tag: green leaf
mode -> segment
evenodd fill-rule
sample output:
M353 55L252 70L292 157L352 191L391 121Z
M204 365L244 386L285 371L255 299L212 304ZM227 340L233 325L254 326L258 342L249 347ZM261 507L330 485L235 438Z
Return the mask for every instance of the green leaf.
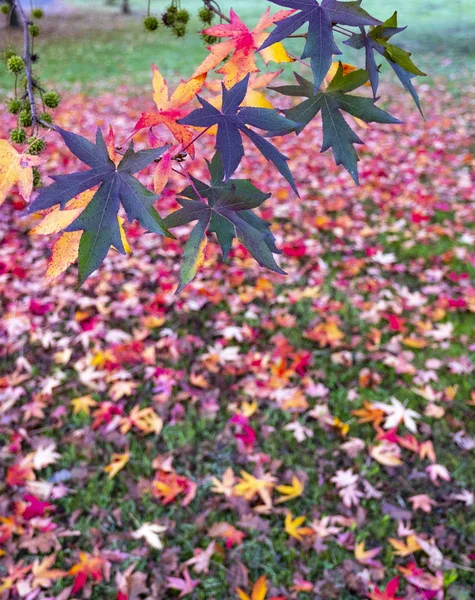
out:
M298 86L289 86L271 88L280 93L296 95L297 87L301 90L300 95L308 99L284 112L287 117L302 124L297 130L298 135L321 110L323 133L322 153L331 148L337 165L343 165L350 174L356 183L358 183L358 172L357 168L358 156L353 145L363 143L350 127L342 115L342 111L368 123L373 122L392 124L401 122L375 105L376 99L351 95L347 93L365 84L369 77L368 72L364 70L358 70L344 75L342 62L333 79L325 90L321 89L314 94L310 82L296 75Z
M211 179L209 184L191 177L193 184L182 191L178 200L181 208L167 216L163 222L164 227L169 228L181 226L191 222L198 221L185 247L178 291L182 290L194 277L202 259L204 249L206 228L215 233L222 250L224 259L228 257L234 238L238 238L260 264L278 273L284 273L276 263L272 255L280 253L275 244L275 239L270 230L270 225L251 211L259 206L271 196L264 193L254 186L250 180L231 180L224 182L224 172L219 154L217 152L212 161L208 163Z

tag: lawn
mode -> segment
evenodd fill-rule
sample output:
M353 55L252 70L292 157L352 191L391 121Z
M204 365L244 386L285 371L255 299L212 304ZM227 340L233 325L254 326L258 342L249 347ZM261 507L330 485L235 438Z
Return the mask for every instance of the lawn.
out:
M146 4L132 3L134 14L129 17L120 16L118 7L97 6L97 2L74 2L67 0L59 13L47 14L42 24L45 33L38 38L37 49L40 56L43 80L64 89L72 88L95 92L109 90L123 83L133 93L133 89L141 89L150 82L150 63L156 63L169 75L184 77L190 76L198 60L206 55L206 50L199 36L193 34L200 29L196 15L200 2L196 0L187 2L194 15L189 27L190 32L184 40L176 38L163 27L156 33L146 33L141 23ZM389 6L399 11L400 23L411 25L400 37L408 48L417 52L417 61L430 76L430 80L442 74L457 80L467 81L473 78L475 53L473 42L475 27L475 10L471 0L460 0L450 3L439 0L394 0ZM220 3L224 11L233 6L244 20L251 24L257 21L266 5L244 0L226 1ZM382 9L379 0L364 0L368 10L378 16L385 18L390 15ZM0 89L9 90L12 85L11 78L4 70L0 70ZM19 36L6 34L0 43L0 47L8 47L9 41L14 44L20 43ZM152 2L152 12L161 14L168 2ZM301 52L301 44L296 40L288 46L296 53ZM348 53L343 57L353 61L355 55Z
M418 85L426 119L422 119L407 93L386 80L381 88L385 108L404 124L357 129L365 144L359 147L361 184L358 188L328 152L319 154L323 136L318 118L302 134L274 140L287 157L302 197L299 201L276 171L250 146L237 175L273 193L259 214L271 224L285 276L266 271L236 242L226 263L210 233L204 262L195 280L179 295L174 294L188 227L175 228L176 240L147 234L135 223L125 228L133 253L125 257L111 249L102 267L78 291L76 265L51 283L45 276L57 235L32 233L39 217L24 215L24 200L14 192L0 208L0 600L239 600L470 600L475 597L475 420L475 144L475 89L469 75L474 63L464 59L463 85L455 81L475 20L470 2L458 2L463 28L443 1L399 2L402 22L421 18L405 35L421 66L432 73L428 85ZM117 15L117 8L68 2L66 19L45 18L45 40L39 42L42 80L64 94L54 122L92 139L96 127L114 126L117 140L125 140L144 106L151 107L149 63L156 62L170 80L190 74L205 51L195 35L180 42L164 33L145 35L137 18ZM42 176L73 171L77 164L57 135L49 131ZM202 156L211 157L214 139L206 135L197 140L197 158L184 163L192 174L203 181L209 176ZM176 195L184 188L181 174L176 172L155 206L163 217L177 208ZM232 4L250 22L258 16L249 0L238 0ZM0 139L16 124L11 114L0 120ZM153 175L149 168L139 178L151 188ZM0 70L0 87L11 85ZM383 3L365 0L370 10Z

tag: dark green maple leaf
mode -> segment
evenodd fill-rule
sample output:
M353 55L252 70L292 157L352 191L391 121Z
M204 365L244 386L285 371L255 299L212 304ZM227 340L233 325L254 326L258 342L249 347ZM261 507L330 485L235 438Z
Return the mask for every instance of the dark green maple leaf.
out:
M343 43L357 49L365 49L366 57L366 68L369 74L374 97L376 97L379 84L379 68L376 62L375 51L385 58L398 77L402 84L409 92L413 98L420 112L422 113L419 97L411 81L415 76L426 76L412 61L410 53L389 42L393 36L404 31L407 27L398 27L397 11L383 23L366 31L364 27L360 27L360 33L355 33Z
M286 274L275 262L273 254L280 254L275 244L275 240L270 230L270 225L251 211L258 207L271 196L262 192L252 184L250 180L225 180L225 174L220 154L216 153L211 163L208 163L211 179L209 184L191 177L192 184L180 193L177 200L182 208L167 216L164 220L165 227L172 228L196 221L197 222L184 248L182 265L180 271L180 282L177 290L178 294L194 277L203 259L206 242L206 233L208 229L216 234L226 260L235 237L241 242L260 265L280 274Z
M31 213L58 205L63 209L70 200L79 194L100 184L100 186L85 209L65 231L83 231L80 243L78 260L79 270L79 286L83 283L91 273L99 267L112 246L125 255L118 222L118 214L121 203L129 221L137 220L145 229L160 234L170 236L153 204L158 197L142 185L133 175L142 170L163 154L169 146L136 152L130 146L117 167L110 158L101 130L97 130L95 145L81 136L56 127L70 151L91 169L66 175L53 176L55 183L42 189L27 211Z
M359 159L353 144L363 143L350 127L343 116L342 111L368 123L373 122L389 124L396 124L401 122L375 105L375 99L347 94L368 81L368 73L364 70L353 71L344 76L343 71L343 65L340 63L337 73L326 89L321 89L315 94L313 90L313 83L294 73L298 85L290 85L274 88L270 88L284 95L300 97L308 97L305 101L291 108L284 111L287 118L302 123L296 130L298 135L321 110L323 129L323 139L322 152L332 148L336 163L345 167L357 184L358 174L357 163Z

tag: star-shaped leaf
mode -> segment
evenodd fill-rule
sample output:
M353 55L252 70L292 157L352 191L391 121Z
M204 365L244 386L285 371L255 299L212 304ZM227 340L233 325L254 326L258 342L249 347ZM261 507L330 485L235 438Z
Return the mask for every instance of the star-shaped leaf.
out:
M376 106L374 99L351 95L347 94L368 82L368 73L362 69L343 75L343 65L340 63L337 73L326 89L321 89L315 94L313 90L313 84L295 73L298 85L270 88L282 94L290 96L303 96L309 98L303 102L283 112L288 119L302 123L296 130L299 134L311 120L321 111L323 128L323 139L322 152L332 148L335 159L337 165L343 165L358 184L358 174L357 163L359 159L353 144L363 143L350 127L341 113L341 110L367 123L372 122L391 124L396 124L401 122Z
M212 26L206 29L202 33L224 39L222 41L210 47L210 53L196 70L193 76L198 77L217 67L226 57L231 56L217 72L224 75L224 83L229 87L234 85L249 73L253 73L258 71L255 60L255 53L261 44L267 39L268 35L265 30L275 23L289 16L294 11L280 11L271 15L269 8L251 32L234 11L230 10L230 22ZM261 52L266 65L271 61L279 63L295 61L287 53L280 42Z
M212 181L208 184L191 177L192 185L182 191L178 200L181 208L163 219L165 227L170 228L181 226L191 222L197 222L185 246L180 274L180 283L176 293L181 291L194 277L204 258L204 252L207 241L206 233L208 229L216 234L225 258L228 256L234 238L238 239L248 250L260 265L280 274L286 274L275 262L273 255L279 253L275 245L275 240L269 228L269 224L253 213L252 209L260 205L271 196L260 191L248 180L235 180L223 181L224 171L219 153L217 153L210 164L208 164Z
M183 107L196 97L194 96L202 89L206 76L206 72L193 77L187 81L181 81L170 98L167 83L165 79L155 65L152 65L153 73L152 83L153 87L153 98L157 107L157 111L144 112L136 124L133 131L132 135L143 128L155 126L161 124L166 126L178 142L187 147L193 139L193 132L186 127L177 123L178 119L184 117L188 112ZM188 150L191 156L195 155L193 145L189 145Z
M248 127L248 125L264 130L272 134L281 134L295 130L299 124L289 120L274 110L264 108L246 107L241 107L248 90L249 74L244 79L229 89L222 85L222 103L220 111L198 95L197 97L203 108L195 110L183 119L179 120L180 124L209 128L217 125L216 148L220 153L224 168L225 181L228 181L239 165L244 155L244 149L241 136L245 135L249 138L268 161L272 162L289 183L294 190L298 194L294 180L287 163L288 158L281 154L279 150L263 137Z
M342 2L338 0L287 0L268 0L272 3L299 11L278 22L274 30L259 49L261 51L273 44L283 40L308 23L308 34L302 57L311 59L311 64L314 75L314 91L318 89L321 84L331 65L333 54L342 54L334 40L333 24L352 26L378 25L380 21L374 18L361 8L361 0Z
M137 220L145 229L164 235L169 235L153 204L158 197L142 185L133 175L146 167L164 153L169 146L136 152L130 146L117 167L111 160L101 130L97 130L96 145L80 135L56 127L71 152L91 168L87 170L65 175L53 176L55 182L48 187L43 188L29 208L30 213L46 209L58 205L63 210L71 199L85 191L101 184L87 206L64 231L70 232L83 230L79 248L79 286L83 283L91 273L99 267L111 246L125 255L125 250L118 219L118 213L121 203L130 222Z
M366 66L375 98L379 85L379 68L376 61L375 51L385 58L398 77L402 85L409 91L422 115L419 97L411 81L414 77L427 75L412 62L410 53L388 42L395 35L405 30L407 27L398 27L397 11L383 23L366 31L364 27L360 27L360 33L356 33L343 43L357 49L365 48L366 58Z

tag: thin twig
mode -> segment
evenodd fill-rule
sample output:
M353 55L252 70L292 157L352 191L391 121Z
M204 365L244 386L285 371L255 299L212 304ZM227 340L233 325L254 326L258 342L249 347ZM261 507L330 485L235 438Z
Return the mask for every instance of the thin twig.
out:
M230 19L222 12L219 6L215 0L203 0L204 3L206 7L207 8L212 11L223 20L229 23L230 23Z
M36 100L34 94L34 89L35 85L33 80L31 54L31 42L29 30L29 25L33 23L28 19L20 0L16 0L16 6L18 7L23 27L24 47L24 58L26 77L26 85L32 120L32 132L36 126L41 125L49 129L55 129L55 126L39 118L37 111Z

